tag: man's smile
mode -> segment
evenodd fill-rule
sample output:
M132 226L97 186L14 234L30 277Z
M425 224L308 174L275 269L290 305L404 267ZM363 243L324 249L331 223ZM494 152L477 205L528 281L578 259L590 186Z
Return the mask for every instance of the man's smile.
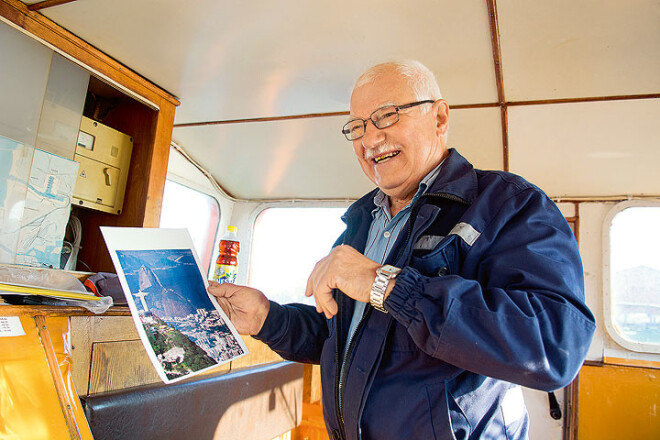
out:
M384 144L377 147L370 149L366 149L364 155L364 159L375 164L380 164L392 158L397 156L401 151L401 147L397 145L389 144Z
M377 164L379 164L390 159L391 158L396 156L401 152L399 151L392 151L379 156L374 158L373 161Z

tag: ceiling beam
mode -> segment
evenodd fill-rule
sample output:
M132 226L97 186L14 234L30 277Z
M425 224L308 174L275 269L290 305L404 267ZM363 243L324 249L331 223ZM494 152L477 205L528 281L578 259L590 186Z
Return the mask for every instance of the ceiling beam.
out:
M621 95L589 97L569 98L550 99L542 100L514 101L506 102L506 106L517 106L533 105L554 104L571 103L592 102L614 101L625 100L631 100L654 99L660 98L660 94L654 94Z
M40 2L32 4L27 6L28 10L33 11L37 11L43 9L60 5L76 1L78 0L45 0Z
M274 117L247 118L245 119L221 120L217 121L195 122L175 124L174 127L191 127L198 126L217 125L241 123L256 122L265 122L300 119L336 116L345 116L349 115L349 111L342 111L340 112L316 113Z
M491 38L494 67L497 88L498 100L501 112L502 135L503 151L503 171L509 171L508 142L508 120L507 105L505 100L503 78L501 58L501 52L499 28L496 0L486 0L488 10Z
M503 152L503 171L509 171L508 142L508 123L507 104L505 99L502 68L500 38L496 0L486 0L489 18L493 58L498 97L498 101L501 111L502 132Z
M464 104L450 105L450 109L454 110L465 109L488 108L501 107L502 111L503 125L503 134L508 141L508 106L522 106L545 105L571 103L616 101L625 100L660 99L660 94L637 94L635 95L619 95L588 97L551 99L522 101L510 101L486 103ZM323 117L340 116L349 116L349 111L340 111L338 112L332 112L292 115L286 116L249 118L241 119L192 122L175 124L174 127L188 127L214 125L218 125L253 122L265 122L300 119Z
M490 27L492 50L496 83L497 87L498 101L500 105L505 105L505 101L503 79L501 57L499 26L497 12L496 0L486 0L488 9Z

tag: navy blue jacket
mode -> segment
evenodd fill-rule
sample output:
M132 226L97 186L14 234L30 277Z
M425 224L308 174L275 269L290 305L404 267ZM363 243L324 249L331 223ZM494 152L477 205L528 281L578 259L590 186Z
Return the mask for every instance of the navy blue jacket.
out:
M557 207L540 189L516 175L504 172L477 170L454 150L450 151L437 179L413 207L409 224L401 233L386 263L403 268L385 304L388 315L368 307L349 351L347 374L342 379L344 409L340 411L336 401L340 355L345 346L355 301L338 291L339 315L328 321L311 306L271 304L271 310L258 337L286 359L321 364L324 418L331 438L360 439L514 439L527 438L528 420L519 385L547 391L564 387L572 381L584 361L595 327L594 317L585 305L582 267L574 235ZM374 208L373 191L353 204L343 216L348 226L339 241L363 252Z

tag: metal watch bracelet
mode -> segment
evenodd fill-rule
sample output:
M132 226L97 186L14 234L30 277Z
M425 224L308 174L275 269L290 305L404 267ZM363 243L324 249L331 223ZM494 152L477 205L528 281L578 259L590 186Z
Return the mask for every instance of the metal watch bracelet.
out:
M375 278L370 293L370 304L376 309L384 313L388 313L384 306L384 302L386 290L390 281L395 278L402 270L390 265L386 265L377 269Z

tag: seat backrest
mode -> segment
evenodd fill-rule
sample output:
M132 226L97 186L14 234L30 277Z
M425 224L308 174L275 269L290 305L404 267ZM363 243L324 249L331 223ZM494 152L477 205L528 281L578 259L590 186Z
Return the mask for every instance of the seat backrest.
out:
M279 362L223 374L202 376L168 385L154 384L101 394L87 396L82 399L89 424L95 440L114 439L187 439L203 440L208 439L271 439L292 429L300 423L302 415L302 399L303 365L291 362Z

